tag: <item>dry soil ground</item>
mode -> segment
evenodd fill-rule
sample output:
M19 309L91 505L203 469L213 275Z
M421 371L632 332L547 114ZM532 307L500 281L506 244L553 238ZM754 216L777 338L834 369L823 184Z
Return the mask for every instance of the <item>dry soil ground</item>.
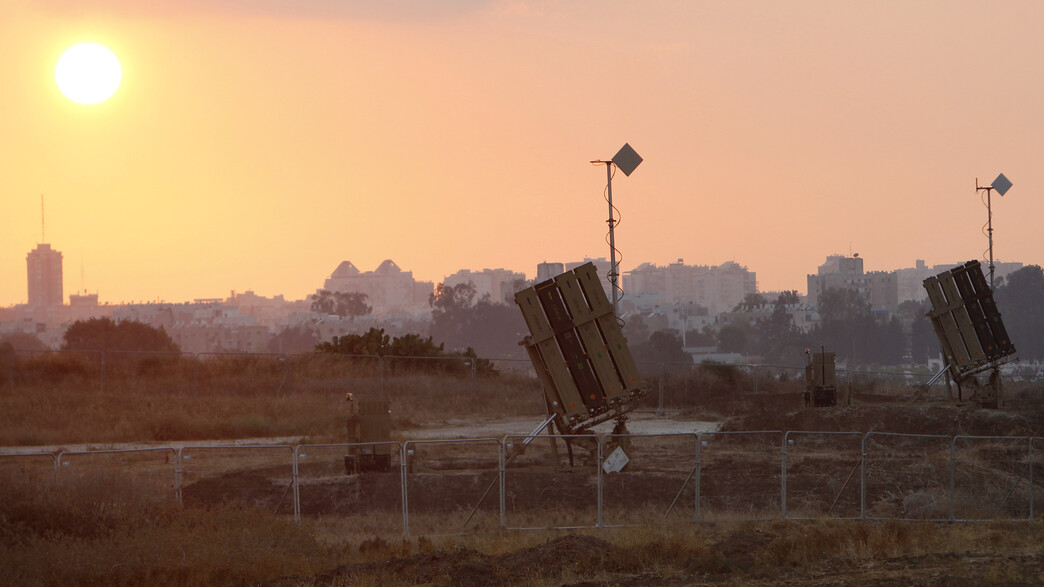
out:
M706 511L699 538L691 544L667 548L672 555L655 555L656 543L645 543L646 555L624 546L609 529L551 533L547 542L495 555L464 547L438 549L339 567L317 576L285 578L272 585L412 584L423 585L803 585L1044 585L1044 549L1040 515L1033 521L968 523L849 521L797 521L729 522L736 512L766 511L766 517L778 517L780 497L779 445L769 440L735 441L721 437L704 447L700 501ZM764 429L897 432L948 435L1041 435L1040 416L943 405L908 406L892 405L785 411L766 405L746 416L725 421L726 430ZM497 491L482 492L497 480L497 461L487 447L448 445L421 458L420 449L407 477L410 514L452 520L434 533L467 532L468 512L480 512L493 520L498 510ZM578 526L594 523L596 470L580 458L570 467L565 454L535 449L508 464L508 526L524 526L544 512L579 511ZM878 462L867 488L870 515L945 518L948 514L948 448L899 443L879 448L888 459ZM858 433L844 450L834 442L804 444L805 453L792 446L788 483L790 511L815 516L859 514L859 493L850 476L859 458ZM301 508L304 516L346 516L401 511L402 493L398 470L345 477L334 460L301 467ZM626 471L606 484L603 498L615 514L634 512L657 519L674 498L692 496L690 456L670 446L646 446ZM969 448L957 482L963 487L962 510L984 517L1027 518L1028 483L1019 470L1021 449L1003 444ZM264 468L237 471L197 481L184 489L185 500L199 504L240 498L275 509L285 497L285 483ZM809 532L821 532L820 524L840 524L842 538L877 532L918 535L917 542L872 552L866 538L840 550L830 547L796 557L787 549L818 548L799 544ZM534 422L521 419L480 425L456 423L403 432L405 439L424 440L527 434ZM718 426L680 416L666 420L647 414L630 423L633 434L711 431ZM945 536L965 526L990 538L947 546ZM691 509L672 511L673 521L693 516ZM1036 498L1044 494L1039 478L1033 482ZM974 509L981 496L985 509Z

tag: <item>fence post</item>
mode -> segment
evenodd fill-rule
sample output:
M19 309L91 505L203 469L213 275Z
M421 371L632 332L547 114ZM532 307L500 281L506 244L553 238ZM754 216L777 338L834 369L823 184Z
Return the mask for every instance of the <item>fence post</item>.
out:
M1029 470L1028 474L1029 486L1029 518L1032 522L1034 518L1034 496L1035 490L1033 476L1033 445L1034 437L1031 436L1029 443L1029 451L1028 455L1029 459Z
M506 529L506 465L507 461L506 446L506 437L505 441L498 443L498 457L499 495L500 517L500 525L501 529Z
M949 521L952 522L955 520L955 460L957 436L954 436L951 441L950 454L950 508Z
M659 363L658 384L659 399L658 400L657 416L662 416L665 414L664 405L664 372L665 370L664 363Z
M866 490L867 468L867 455L866 446L868 438L873 433L868 432L863 436L861 444L861 456L860 501L860 520L866 520Z
M758 393L758 365L756 364L752 366L753 376L753 393L756 394Z
M292 476L294 508L294 517L295 523L300 523L301 514L299 484L299 451L300 445L295 445L292 449Z
M782 519L787 519L787 513L786 509L787 503L787 461L786 454L788 441L789 431L786 431L783 436L781 455L781 515Z
M700 506L701 496L701 473L702 441L703 432L696 433L696 450L695 483L695 522L701 522L701 510Z
M604 454L603 447L606 436L603 435L598 438L597 449L597 516L596 528L604 528L603 501L604 494L603 489L604 476L603 472Z
M183 472L182 453L183 447L176 448L175 459L175 493L179 506L183 506Z
M408 494L408 486L407 477L408 473L409 441L405 441L401 446L400 463L400 474L402 501L403 523L403 530L404 536L409 536L409 517Z

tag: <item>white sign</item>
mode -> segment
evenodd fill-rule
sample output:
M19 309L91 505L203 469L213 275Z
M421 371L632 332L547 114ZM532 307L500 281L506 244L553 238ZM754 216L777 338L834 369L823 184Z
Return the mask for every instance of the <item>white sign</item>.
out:
M621 471L628 463L629 459L621 447L617 447L605 460L603 463L603 469L607 474Z

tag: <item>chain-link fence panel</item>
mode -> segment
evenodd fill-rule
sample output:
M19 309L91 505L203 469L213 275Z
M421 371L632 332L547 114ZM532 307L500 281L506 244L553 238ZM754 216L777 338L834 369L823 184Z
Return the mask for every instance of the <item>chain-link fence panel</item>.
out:
M597 527L598 523L599 441L594 434L572 435L545 435L537 436L526 446L527 436L518 435L504 437L505 461L503 490L504 525L510 529L571 528Z
M700 463L697 502L697 519L713 521L722 520L759 520L779 518L782 514L782 475L781 452L783 431L746 431L742 432L709 432L699 434Z
M150 503L177 502L180 498L177 468L177 453L171 447L159 448L71 452L63 452L58 455L58 483L84 500L105 507L116 509L133 504Z
M606 435L601 438L603 461L601 472L601 526L657 524L667 520L693 520L695 515L695 474L697 458L697 434L652 434Z
M287 356L276 354L216 353L199 353L196 380L197 388L200 393L220 393L249 395L259 393L268 393L288 391L291 373L291 363Z
M1031 489L1029 476L1031 463L1030 437L984 437L958 436L953 438L953 468L951 472L951 487L953 494L953 518L963 520L1028 519L1030 515L1030 501Z
M187 506L213 506L227 503L257 507L282 515L296 515L293 491L294 482L293 447L286 445L240 446L199 445L182 447L179 451L183 502Z
M530 359L495 358L497 359L489 359L490 363L495 370L502 374L519 376L524 377L529 377L536 381L536 372Z
M1042 497L1044 497L1044 437L1034 437L1030 439L1030 451L1028 479L1028 484L1030 488L1029 516L1031 520L1036 520L1044 510L1042 506Z
M384 443L300 445L297 449L297 498L301 515L314 517L349 516L360 521L360 525L388 532L403 528L403 510L401 452L401 444L393 442Z
M784 517L791 519L812 519L825 518L854 519L860 517L860 480L862 432L818 432L790 431L785 434L783 448L785 484Z
M198 371L198 362L192 353L167 352L106 351L104 357L105 390L112 392L142 392L146 393L155 391L170 392L192 392L196 390Z
M95 392L104 390L105 354L99 351L15 351L10 357L8 380L14 389L46 386L56 389L67 389L72 392L91 391Z
M870 432L865 435L863 441L863 504L861 510L864 518L915 520L948 520L950 515L950 492L951 436Z
M405 518L404 525L408 534L431 535L457 534L490 531L500 526L500 507L499 503L501 444L498 439L479 439L407 441L403 445L404 472L403 477Z
M801 366L763 365L757 365L749 367L753 380L753 392L760 394L789 394L798 396L805 391L805 368Z
M357 388L361 381L379 381L384 372L384 364L381 358L375 355L342 355L320 354L303 354L288 356L290 366L287 377L282 389L286 391L303 392L327 392L343 395L346 391Z
M0 494L10 497L45 491L57 481L56 456L49 453L26 453L22 454L6 454L0 455Z
M477 358L450 356L442 357L410 356L384 356L386 377L390 377L415 375L432 376L453 376L474 383L479 369Z

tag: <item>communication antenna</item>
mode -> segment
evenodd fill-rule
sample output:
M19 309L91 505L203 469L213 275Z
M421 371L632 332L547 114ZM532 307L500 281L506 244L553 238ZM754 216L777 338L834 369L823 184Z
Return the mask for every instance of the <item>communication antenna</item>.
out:
M1001 172L990 186L979 186L977 177L976 180L976 192L986 191L986 205L988 214L987 229L989 257L989 274L990 290L993 291L994 287L994 277L995 269L993 253L993 238L991 200L991 194L994 189L1002 198L1012 186L1012 182Z
M608 277L611 285L611 295L614 314L619 316L618 305L620 288L618 284L619 268L616 259L616 254L614 229L617 222L614 218L614 207L612 201L612 179L614 166L624 172L625 176L629 176L644 159L627 143L610 160L595 160L590 162L596 165L605 164L607 176L607 186L606 190L609 213L609 217L607 221L609 228L610 268Z
M46 243L45 228L44 202L44 196L42 193L40 197L41 201L41 223L42 243Z

